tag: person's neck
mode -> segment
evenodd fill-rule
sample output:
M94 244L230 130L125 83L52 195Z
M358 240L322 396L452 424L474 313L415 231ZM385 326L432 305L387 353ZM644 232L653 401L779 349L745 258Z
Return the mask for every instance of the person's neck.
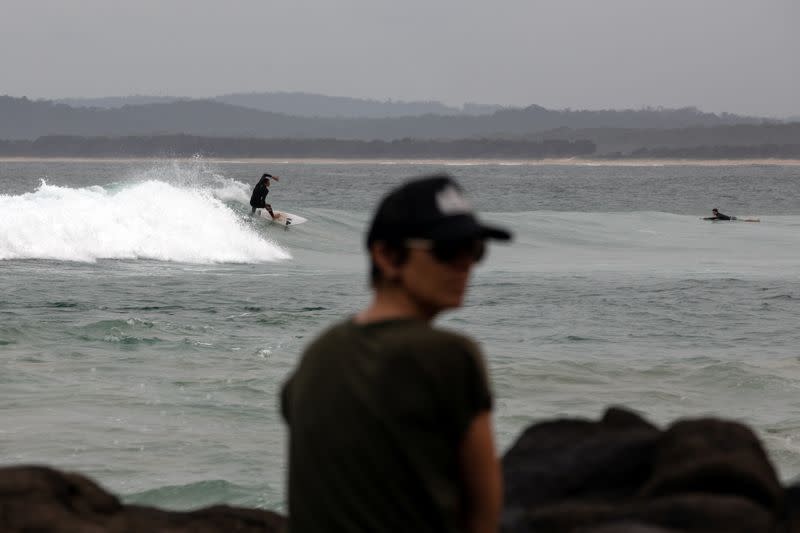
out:
M363 324L398 319L415 319L427 322L431 322L438 312L423 307L416 301L410 298L404 291L387 288L376 290L372 303L367 308L355 316L356 323Z

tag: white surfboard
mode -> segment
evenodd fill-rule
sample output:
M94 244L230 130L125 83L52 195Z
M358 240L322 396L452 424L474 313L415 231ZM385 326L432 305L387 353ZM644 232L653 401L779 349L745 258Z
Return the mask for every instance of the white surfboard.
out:
M705 217L700 220L705 220L713 222L760 222L760 218L756 217L737 217L733 216L730 220L722 220L707 218Z
M272 223L287 227L301 224L308 221L307 219L298 215L276 210L273 210L275 216L274 220L266 209L258 209L259 215Z

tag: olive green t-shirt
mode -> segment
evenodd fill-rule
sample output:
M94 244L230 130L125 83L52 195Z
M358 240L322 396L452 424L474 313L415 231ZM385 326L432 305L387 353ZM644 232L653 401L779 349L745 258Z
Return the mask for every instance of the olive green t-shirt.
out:
M359 325L349 321L332 327L306 349L297 369L284 386L281 397L281 411L289 426L289 528L292 533L329 532L459 532L462 501L458 452L468 426L477 414L491 408L491 398L483 359L477 346L464 336L432 328L428 323L415 320L396 320Z

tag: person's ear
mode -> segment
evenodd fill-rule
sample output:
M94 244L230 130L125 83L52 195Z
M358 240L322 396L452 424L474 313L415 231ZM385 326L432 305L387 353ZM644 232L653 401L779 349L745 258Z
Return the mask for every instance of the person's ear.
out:
M382 273L383 278L388 281L396 281L400 279L401 273L401 268L405 261L401 250L390 247L384 242L379 241L373 244L372 249L372 256L375 263Z

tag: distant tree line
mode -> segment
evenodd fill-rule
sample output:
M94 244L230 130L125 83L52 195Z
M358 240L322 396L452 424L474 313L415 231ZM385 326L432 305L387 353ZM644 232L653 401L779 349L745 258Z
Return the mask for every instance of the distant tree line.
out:
M667 150L693 149L699 147L708 150L712 147L728 147L724 149L736 152L738 147L745 147L749 150L762 146L788 146L800 144L800 122L781 124L742 124L727 126L714 126L671 129L587 128L578 129L562 128L524 137L529 140L541 140L545 138L553 138L573 140L586 139L596 143L598 155L626 154L630 155L640 150L659 150L663 157L680 157L677 152L669 156ZM638 156L646 156L645 152L639 152ZM739 153L745 154L748 150L743 150Z
M764 130L771 125L783 125L756 118L732 115L703 113L693 108L589 111L551 110L535 105L520 109L500 109L490 114L478 115L461 114L455 115L433 114L377 118L323 117L293 116L286 113L295 108L287 103L278 107L287 112L277 113L210 100L183 100L122 106L115 108L77 108L52 102L0 96L0 139L31 140L50 135L93 137L106 136L112 137L186 134L201 137L318 139L323 138L370 140L424 139L505 138L567 139L566 134L582 130L569 140L589 139L596 143L600 152L620 150L620 142L642 140L634 146L623 146L623 152L641 146L666 146L674 143L650 142L650 138L661 130L692 129L686 133L697 136L697 130L709 130L714 139L708 142L686 144L752 144L729 141L731 136L768 134L782 137L763 139L755 142L791 143L779 127L770 133ZM741 132L726 129L742 124L751 126ZM564 135L551 133L565 129ZM629 133L619 133L620 127Z
M373 158L428 159L443 158L466 159L535 159L581 157L587 156L614 159L646 158L651 159L800 159L800 143L783 144L771 143L746 145L722 144L718 145L641 147L628 151L598 153L596 142L584 139L550 139L534 140L482 138L478 139L432 140L407 138L392 141L374 140L370 141L335 139L276 139L209 137L182 135L130 136L118 137L91 137L53 135L41 137L33 141L19 140L0 140L0 157L191 157L195 155L226 158L259 158L280 157L303 158Z
M13 157L189 157L194 156L247 158L270 157L322 158L503 158L536 159L587 156L594 154L597 146L591 141L547 139L539 141L502 139L423 140L409 138L391 141L376 140L368 141L333 139L276 139L204 137L185 135L135 136L117 137L87 137L54 135L41 137L33 141L0 140L0 156Z
M303 117L352 118L378 118L419 116L428 114L443 115L487 115L504 108L499 105L467 103L460 107L449 106L437 101L416 101L380 100L333 96L299 92L274 92L270 93L236 93L217 96L201 99L263 111ZM169 96L140 96L87 98L65 98L54 101L72 107L94 107L104 109L120 108L126 105L145 105L157 103L168 103L190 99L185 97Z

